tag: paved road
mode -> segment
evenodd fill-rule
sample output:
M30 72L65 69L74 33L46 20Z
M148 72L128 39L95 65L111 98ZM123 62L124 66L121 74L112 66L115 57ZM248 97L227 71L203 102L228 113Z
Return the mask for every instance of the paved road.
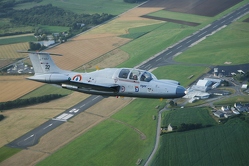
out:
M137 67L141 69L148 70L160 66L167 65L169 61L171 61L174 55L178 54L186 50L200 40L218 30L222 27L229 24L249 11L249 3L247 5L231 13L224 17L219 20L215 21L201 30L198 31L192 35L186 38L167 49L154 58L149 60L143 64ZM71 118L84 111L88 108L95 104L104 98L101 96L92 95L92 96L72 107L67 110L61 114L50 120L41 125L15 140L6 145L10 147L22 148L26 148L34 145L38 143L39 139L44 135L65 122ZM155 151L157 148L155 146ZM76 110L71 110L74 109Z

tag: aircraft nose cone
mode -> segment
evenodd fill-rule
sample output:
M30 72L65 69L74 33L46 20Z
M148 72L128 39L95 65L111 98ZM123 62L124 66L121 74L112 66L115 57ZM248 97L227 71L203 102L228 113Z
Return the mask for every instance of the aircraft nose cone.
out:
M176 90L176 94L178 97L182 97L186 95L185 91L186 91L184 87L180 86L177 86Z

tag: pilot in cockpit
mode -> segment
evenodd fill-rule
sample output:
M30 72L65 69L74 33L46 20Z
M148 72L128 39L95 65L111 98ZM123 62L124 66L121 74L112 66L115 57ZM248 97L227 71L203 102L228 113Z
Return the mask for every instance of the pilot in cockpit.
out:
M140 80L143 81L150 82L152 78L150 73L146 72L144 72L141 77Z

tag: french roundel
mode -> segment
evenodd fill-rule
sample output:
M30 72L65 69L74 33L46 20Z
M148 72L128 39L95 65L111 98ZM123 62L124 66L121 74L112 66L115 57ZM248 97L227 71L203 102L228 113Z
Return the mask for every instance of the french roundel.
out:
M81 81L82 80L82 76L78 74L79 75L75 75L73 78L74 81Z

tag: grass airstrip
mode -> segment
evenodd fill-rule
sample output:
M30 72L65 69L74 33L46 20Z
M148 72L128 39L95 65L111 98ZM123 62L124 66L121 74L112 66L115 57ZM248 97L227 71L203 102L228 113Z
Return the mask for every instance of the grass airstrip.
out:
M117 113L61 148L37 165L68 165L72 164L77 165L134 165L138 159L143 159L142 164L148 157L154 145L155 135L156 120L153 120L153 116L157 114L156 106L165 103L158 100L142 99L137 99ZM248 143L245 138L248 137L248 125L237 119L233 119L226 124L203 129L179 133L166 134L161 137L161 147L152 164L155 165L163 165L167 164L178 165L184 165L182 164L191 165L216 164L220 158L225 157L222 153L226 154L228 157L232 155L231 148L235 148L239 155L238 150L246 151L248 148ZM193 27L183 26L172 23L154 23L155 25L146 26L129 29L130 35L124 37L136 39L121 47L122 50L130 54L130 58L128 61L121 64L120 67L133 67L146 59L194 32L199 27ZM199 66L171 65L173 66L161 67L154 71L155 75L159 78L166 78L179 80L185 86L193 81L187 77L194 74L193 80L199 76L208 69L204 66ZM196 116L196 111L185 109L189 118L193 117L191 121L193 123L199 120L203 122L207 120L210 124L215 124L208 116L205 109L197 111L204 111ZM179 61L195 63L200 62L201 58L184 53L175 58ZM202 56L204 62L212 64L215 59L209 60L209 56ZM245 156L238 156L238 159L242 159L238 163L243 164L248 162ZM238 24L234 23L218 33L225 33L227 36L226 29ZM178 123L182 123L186 115L179 119L175 118ZM141 131L146 137L146 139L141 139L141 133L136 130ZM220 42L226 42L227 38L221 38ZM247 43L242 38L239 43ZM191 51L200 45L198 45L188 50ZM221 163L227 164L227 161L222 160ZM244 44L242 44L243 51L245 49ZM234 63L240 63L236 61L234 56ZM214 47L211 42L206 42ZM127 26L126 22L121 23ZM170 114L163 114L166 117ZM213 50L210 46L208 50ZM202 52L198 52L200 57ZM247 133L242 133L243 129ZM210 37L216 37L216 34ZM218 59L220 64L222 60ZM144 25L148 23L148 19ZM228 44L222 46L227 47ZM194 155L198 155L196 159ZM202 46L203 50L206 47ZM245 141L245 146L242 145Z

